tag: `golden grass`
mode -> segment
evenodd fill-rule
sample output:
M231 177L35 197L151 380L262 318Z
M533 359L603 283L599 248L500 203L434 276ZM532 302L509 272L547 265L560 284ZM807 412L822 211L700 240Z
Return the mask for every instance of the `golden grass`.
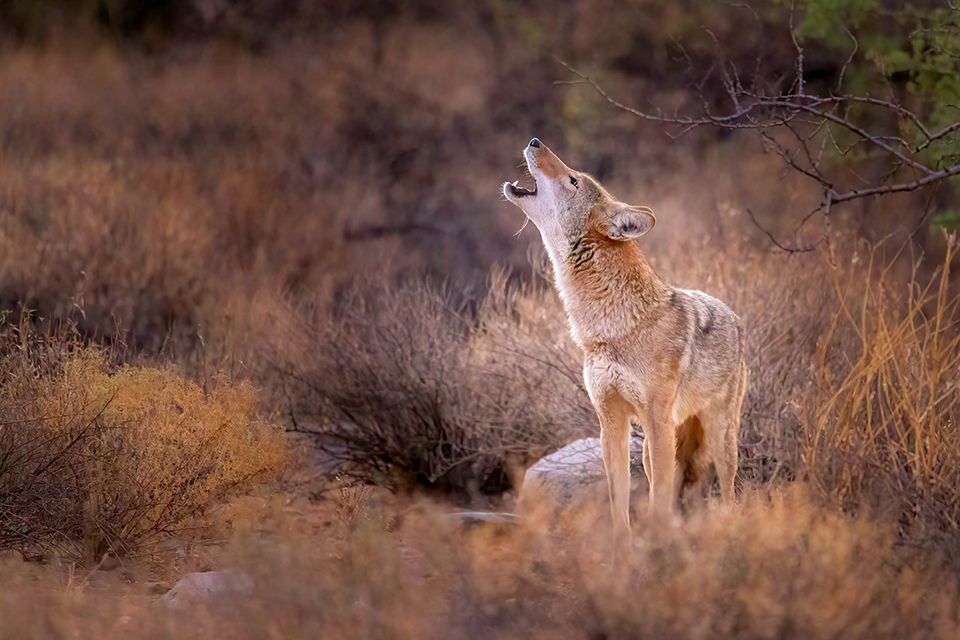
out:
M920 279L916 270L905 288L891 281L888 267L869 279L866 291L851 287L852 280L862 276L854 271L846 281L838 274L835 281L841 306L830 328L819 340L817 386L805 399L804 454L807 478L825 494L847 506L866 504L891 511L902 527L930 527L956 535L960 513L960 297L949 273L958 247L956 234L948 238L945 262L933 276ZM838 343L834 337L844 324L856 334L855 343Z

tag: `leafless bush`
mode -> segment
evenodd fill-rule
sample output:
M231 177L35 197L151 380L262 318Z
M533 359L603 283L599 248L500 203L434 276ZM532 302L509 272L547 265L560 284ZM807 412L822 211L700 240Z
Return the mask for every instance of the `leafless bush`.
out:
M537 457L571 439L596 429L594 416L581 385L579 355L571 345L562 312L552 293L533 288L512 288L500 277L494 279L491 293L475 313L455 304L452 296L419 283L405 286L396 292L381 288L375 296L358 296L350 301L336 321L318 320L312 326L313 353L306 365L280 367L292 401L291 415L295 430L314 436L314 442L356 477L395 488L428 487L469 495L501 491L510 486L510 463Z
M250 384L217 381L207 393L172 370L127 368L109 372L103 354L68 337L33 336L21 331L6 330L0 336L3 352L0 362L0 546L34 552L53 550L65 556L94 562L108 551L117 556L150 554L171 537L195 536L205 530L204 511L218 501L277 471L286 458L286 445L281 430L256 416L257 396Z

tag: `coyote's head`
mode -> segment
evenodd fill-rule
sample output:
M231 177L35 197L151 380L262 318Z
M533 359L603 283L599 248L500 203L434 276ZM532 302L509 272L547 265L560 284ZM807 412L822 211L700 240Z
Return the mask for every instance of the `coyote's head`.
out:
M590 175L569 168L547 147L534 137L524 151L524 159L536 183L532 190L519 186L517 182L504 184L503 191L506 198L521 209L537 226L549 251L561 251L563 247L588 234L596 233L616 241L625 241L642 236L653 228L656 221L651 209L643 206L633 206L617 201Z

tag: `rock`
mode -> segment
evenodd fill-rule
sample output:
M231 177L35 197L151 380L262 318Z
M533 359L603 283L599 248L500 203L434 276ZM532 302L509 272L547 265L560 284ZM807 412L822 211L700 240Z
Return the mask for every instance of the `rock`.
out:
M187 601L205 599L225 594L250 593L253 588L253 579L247 574L229 571L209 571L211 572L193 573L187 574L180 580L165 594L161 596L158 600L173 608L182 607Z
M600 438L585 438L573 442L553 453L546 456L527 469L515 512L525 519L535 514L542 516L554 517L570 510L604 507L609 502ZM643 437L632 437L630 445L631 451L631 495L646 494L648 485L642 465Z
M470 511L458 511L445 514L441 517L441 523L451 529L466 528L471 528L475 526L486 524L491 524L501 526L513 526L519 523L519 519L516 514L496 512Z

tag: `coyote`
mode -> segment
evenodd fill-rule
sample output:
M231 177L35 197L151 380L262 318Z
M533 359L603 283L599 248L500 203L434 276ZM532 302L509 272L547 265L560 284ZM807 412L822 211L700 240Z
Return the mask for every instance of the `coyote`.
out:
M703 292L672 287L659 280L634 239L649 233L656 221L651 208L627 205L615 199L591 176L571 169L535 137L524 150L524 159L536 183L532 191L515 183L504 183L503 194L537 225L554 269L555 284L567 312L573 337L584 353L584 383L600 420L602 450L614 523L615 541L622 546L630 537L629 504L631 420L639 421L644 431L643 464L649 483L649 511L657 515L674 513L686 491L704 491L711 463L715 465L724 502L733 501L737 466L740 410L747 382L743 322L725 304Z

